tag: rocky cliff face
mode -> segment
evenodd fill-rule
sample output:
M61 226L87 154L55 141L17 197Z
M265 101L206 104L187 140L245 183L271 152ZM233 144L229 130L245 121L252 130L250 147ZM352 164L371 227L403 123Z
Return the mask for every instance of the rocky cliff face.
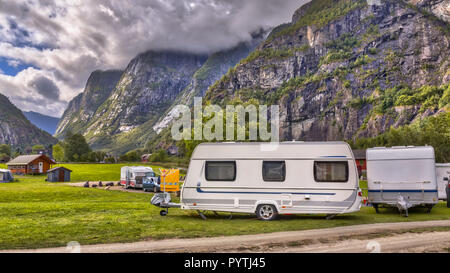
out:
M211 103L223 104L232 99L247 100L251 98L257 99L261 104L279 104L281 115L280 137L285 140L328 140L349 139L360 136L374 136L393 126L400 126L417 119L449 110L450 50L450 32L445 10L448 1L398 1L390 0L382 1L314 0L296 11L291 22L275 29L266 41L208 90L206 97Z
M59 123L55 135L59 138L63 138L66 132L70 130L71 132L76 133L82 132L94 116L99 106L102 105L111 94L119 80L123 72L118 70L110 70L106 71L95 71L91 73L83 92L71 100Z
M93 117L82 131L93 148L100 148L126 150L139 147L140 141L133 137L123 135L130 133L142 137L150 132L146 126L153 125L160 116L171 105L178 95L182 91L189 85L193 75L203 64L206 60L207 56L177 52L155 52L151 51L139 55L131 61L117 84L110 95L103 104L98 107ZM141 131L133 130L144 125Z
M174 119L174 116L178 115L179 109L178 111L177 105L185 105L192 106L193 104L194 97L203 97L209 87L217 81L242 59L248 56L265 37L267 32L262 30L259 32L254 34L251 41L241 43L235 47L230 49L215 53L209 56L206 62L196 71L187 87L179 94L174 102L169 109L152 128L158 133L168 127Z
M447 0L407 0L407 2L423 10L431 13L440 19L446 21L450 21L450 2Z
M45 145L56 144L58 141L49 134L33 125L23 114L20 110L13 105L6 96L0 94L0 144L9 144L15 147L23 148L39 144Z

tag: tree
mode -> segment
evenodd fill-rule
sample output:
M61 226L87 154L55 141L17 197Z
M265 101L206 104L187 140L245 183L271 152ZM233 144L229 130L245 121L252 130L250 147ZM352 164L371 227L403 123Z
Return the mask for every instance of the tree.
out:
M0 154L5 154L9 156L11 156L11 146L7 144L1 144L0 147Z
M350 142L353 148L365 149L370 147L383 146L413 145L417 146L432 145L435 151L436 162L450 162L450 112L445 112L436 116L432 116L402 127L396 128L392 128L384 133L372 138L360 138L353 142Z
M9 157L11 156L5 153L0 153L0 162L6 162L10 161L11 158Z
M58 143L59 144L54 145L53 148L53 155L54 159L58 162L60 162L64 161L65 156L64 149L62 145Z
M125 154L120 157L120 161L127 162L136 162L140 161L141 157L139 153L136 151L131 151Z
M42 151L46 149L45 148L43 145L34 145L32 148L32 152L33 154L37 154Z
M66 138L64 142L64 152L66 161L78 161L83 157L85 156L82 156L91 152L91 149L85 139L81 134L73 134Z
M160 149L150 157L150 161L155 162L165 162L167 159L167 154L165 150L164 149Z

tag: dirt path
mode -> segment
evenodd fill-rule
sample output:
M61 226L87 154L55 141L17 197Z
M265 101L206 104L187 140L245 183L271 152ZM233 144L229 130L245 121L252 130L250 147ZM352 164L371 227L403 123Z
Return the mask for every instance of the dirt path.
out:
M91 245L84 245L78 248L76 243L71 243L69 247L49 248L45 249L0 251L1 252L64 252L79 251L83 253L98 252L106 253L121 252L292 252L326 252L330 251L343 252L371 252L367 248L368 242L376 240L381 246L381 251L421 251L436 251L445 252L450 246L450 231L446 228L450 228L450 220L440 220L437 221L385 223L362 225L310 230L282 232L262 234L220 237L185 239L150 240L132 243L122 243ZM427 229L435 229L441 228L446 230L436 232L424 231ZM408 233L412 230L424 229L423 233Z
M124 187L122 186L118 186L117 183L119 182L115 181L102 181L103 185L102 187L96 187L94 188L99 189L112 190L129 192L144 193L149 194L153 192L145 192L141 189L131 189L133 188L128 189L124 189ZM83 187L85 183L86 182L72 182L70 183L64 183L67 185L77 187ZM98 185L99 181L90 181L89 183L91 188L93 188L92 185ZM106 183L114 183L114 186L108 186L110 187L105 186Z
M398 234L390 236L365 240L352 239L340 241L333 243L321 243L309 245L301 247L295 247L273 248L265 252L292 253L366 253L370 252L379 253L390 253L388 252L403 253L444 252L450 252L450 231L446 231L444 232L436 232L414 233Z

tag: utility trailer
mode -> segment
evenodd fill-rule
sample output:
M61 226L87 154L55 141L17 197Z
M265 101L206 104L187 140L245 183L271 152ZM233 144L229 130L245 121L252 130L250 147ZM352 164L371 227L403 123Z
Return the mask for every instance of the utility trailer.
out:
M366 150L367 166L368 196L369 201L378 213L380 206L385 205L396 207L408 217L408 209L415 206L426 206L430 212L432 207L438 203L438 190L436 178L435 163L435 156L433 147L429 146L416 147L412 146L395 146L390 148L382 147L371 148Z

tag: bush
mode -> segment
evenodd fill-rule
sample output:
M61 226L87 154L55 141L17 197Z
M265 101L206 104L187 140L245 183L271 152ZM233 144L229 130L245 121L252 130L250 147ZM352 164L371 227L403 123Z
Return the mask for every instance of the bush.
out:
M136 151L131 151L121 156L120 157L120 161L125 162L136 162L141 161L141 155Z
M165 150L163 149L161 149L154 153L153 153L151 157L150 156L150 161L155 162L163 162L167 161L168 157L168 156Z

